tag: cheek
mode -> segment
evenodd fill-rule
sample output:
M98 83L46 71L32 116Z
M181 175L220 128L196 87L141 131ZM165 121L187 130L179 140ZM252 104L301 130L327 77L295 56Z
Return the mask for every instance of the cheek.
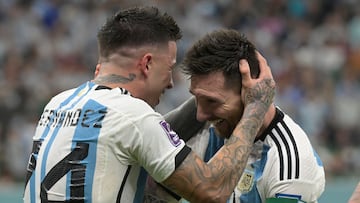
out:
M156 78L160 79L161 77L161 80L166 81L170 80L171 76L172 76L171 71L170 71L164 67L165 68L161 69L158 73L158 77Z
M172 88L176 85L174 83L173 72L172 71L168 71L168 75L167 82L166 81L167 88Z
M171 81L172 79L172 71L167 71L167 78L166 76L167 81Z
M235 102L237 103L233 103L230 107L229 105L225 110L224 108L224 114L232 123L236 123L241 119L243 112L243 104L240 102Z

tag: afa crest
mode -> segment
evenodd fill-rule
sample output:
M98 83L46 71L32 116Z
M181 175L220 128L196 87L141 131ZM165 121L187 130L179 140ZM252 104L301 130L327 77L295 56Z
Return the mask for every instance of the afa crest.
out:
M240 181L238 183L237 188L241 193L245 193L249 192L252 188L254 183L254 172L249 170L245 170L242 176L241 177Z

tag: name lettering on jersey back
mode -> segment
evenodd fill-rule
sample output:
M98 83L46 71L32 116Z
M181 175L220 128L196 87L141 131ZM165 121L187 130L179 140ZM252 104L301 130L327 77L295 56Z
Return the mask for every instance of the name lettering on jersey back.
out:
M45 109L38 123L39 126L54 127L72 127L76 126L80 124L82 127L91 128L89 127L97 128L101 128L102 124L101 123L105 116L107 112L105 109L96 109L98 110L90 109L65 110L61 111L52 109Z

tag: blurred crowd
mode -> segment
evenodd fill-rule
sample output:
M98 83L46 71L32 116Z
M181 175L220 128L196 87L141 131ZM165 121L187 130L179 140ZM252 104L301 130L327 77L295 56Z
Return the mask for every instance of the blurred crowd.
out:
M219 28L234 28L245 34L268 60L277 83L276 103L296 120L305 129L324 163L327 177L342 175L360 175L360 10L360 1L356 0L175 0L160 0L154 1L144 0L0 0L0 181L16 182L24 179L27 162L32 146L32 136L43 107L52 96L63 90L74 87L92 78L97 59L96 32L107 17L119 9L137 5L155 5L165 10L176 19L183 30L184 37L178 44L178 61L181 61L183 55L192 43L206 33ZM189 97L188 88L188 81L179 70L174 70L175 89L166 92L157 110L164 114Z

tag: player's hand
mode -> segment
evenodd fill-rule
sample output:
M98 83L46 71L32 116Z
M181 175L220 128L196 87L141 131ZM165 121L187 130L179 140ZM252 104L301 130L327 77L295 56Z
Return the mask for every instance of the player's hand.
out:
M275 82L272 75L270 68L267 63L265 58L256 50L257 57L259 61L260 74L258 78L252 78L250 72L250 68L248 62L244 59L240 60L239 64L239 68L242 78L242 87L241 94L244 105L245 106L251 103L255 103L259 102L264 105L262 106L267 109L273 103L275 92Z

